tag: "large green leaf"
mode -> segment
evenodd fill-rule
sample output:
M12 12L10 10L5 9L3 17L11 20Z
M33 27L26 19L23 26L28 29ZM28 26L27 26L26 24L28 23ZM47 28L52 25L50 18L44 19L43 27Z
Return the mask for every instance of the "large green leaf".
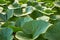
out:
M13 40L13 38L12 33L13 33L12 29L8 28L4 28L0 29L0 39L3 40Z
M50 25L51 27L51 24L47 22L40 20L32 20L34 21L27 22L24 24L22 28L25 33L28 34L32 34L33 35L33 39L35 39L40 35L46 32L46 31L49 27ZM28 30L28 31L27 32L27 30Z
M45 38L49 40L60 40L60 21L58 22L57 22L48 29L44 35Z
M17 39L22 40L33 40L33 39L29 37L32 36L24 33L25 32L19 31L18 31L15 36Z
M27 6L25 9L22 5L22 7L15 9L14 12L15 14L14 15L18 17L27 15L32 13L34 9L33 8L32 6Z
M12 9L8 9L6 13L7 19L11 18L13 15L14 14L14 10Z
M22 17L17 20L16 23L17 28L18 27L22 27L24 23L25 24L27 22L34 20L29 16L25 16L27 17Z

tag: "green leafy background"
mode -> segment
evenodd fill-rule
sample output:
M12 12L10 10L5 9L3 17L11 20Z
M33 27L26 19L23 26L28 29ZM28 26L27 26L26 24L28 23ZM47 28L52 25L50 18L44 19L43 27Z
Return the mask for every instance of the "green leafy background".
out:
M60 40L60 0L0 0L0 40Z

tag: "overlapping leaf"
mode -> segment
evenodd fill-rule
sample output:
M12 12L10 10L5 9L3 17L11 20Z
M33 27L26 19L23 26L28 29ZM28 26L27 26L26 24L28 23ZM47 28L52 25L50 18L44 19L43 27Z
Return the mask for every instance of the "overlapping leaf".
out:
M3 40L13 40L13 38L12 33L13 33L12 29L8 28L4 28L0 29L0 39Z
M22 17L17 20L16 23L17 28L18 27L22 27L25 23L33 20L31 17L27 16L26 17Z
M51 40L60 40L60 22L58 22L56 23L47 30L44 36L46 39Z
M22 28L25 33L28 34L32 34L33 35L33 39L35 39L40 35L46 32L46 31L49 27L50 25L51 27L51 24L47 22L40 20L33 20L35 21L26 22L23 26ZM28 30L28 31L27 32L27 30Z

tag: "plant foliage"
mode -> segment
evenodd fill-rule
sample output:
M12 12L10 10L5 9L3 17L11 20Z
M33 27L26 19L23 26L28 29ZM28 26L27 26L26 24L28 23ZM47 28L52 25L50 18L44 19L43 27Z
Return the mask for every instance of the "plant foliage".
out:
M60 40L60 0L0 0L0 40Z

